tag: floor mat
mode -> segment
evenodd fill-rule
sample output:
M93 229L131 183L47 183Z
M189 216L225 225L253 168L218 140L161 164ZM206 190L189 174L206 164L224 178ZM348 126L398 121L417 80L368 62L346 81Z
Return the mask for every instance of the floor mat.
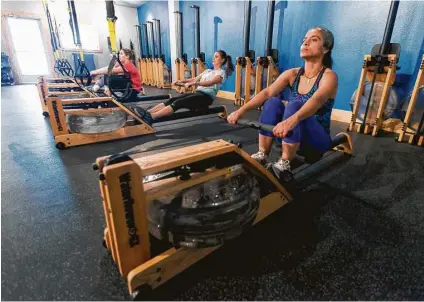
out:
M332 186L347 192L381 209L388 208L400 200L405 199L412 198L421 192L424 187L424 153L421 148L413 147L400 150L396 147L396 143L390 141L391 145L386 148L383 146L375 148L370 152L362 152L361 149L357 150L351 160L341 167L329 171L320 180Z

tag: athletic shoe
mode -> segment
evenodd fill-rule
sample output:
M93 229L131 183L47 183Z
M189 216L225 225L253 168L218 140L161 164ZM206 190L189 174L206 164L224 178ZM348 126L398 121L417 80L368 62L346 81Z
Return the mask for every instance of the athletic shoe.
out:
M145 123L151 126L154 122L154 120L151 115L150 112L146 111L144 108L137 106L132 110L145 122Z
M277 162L273 163L270 163L266 166L267 170L271 172L280 182L285 182L285 183L289 182L293 179L293 175L291 171L290 162L290 161L280 158Z
M252 158L262 165L264 165L265 166L268 162L268 155L267 155L263 152L262 151L258 151L257 153L251 155Z

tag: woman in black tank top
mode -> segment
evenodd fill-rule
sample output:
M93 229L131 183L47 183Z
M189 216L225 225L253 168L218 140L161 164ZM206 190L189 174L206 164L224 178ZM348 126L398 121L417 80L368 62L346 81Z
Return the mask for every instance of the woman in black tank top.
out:
M264 105L260 120L264 124L275 125L273 132L259 131L259 151L251 157L267 167L277 178L288 181L292 178L290 163L298 151L303 152L311 150L320 153L324 152L330 147L331 139L329 134L331 113L338 85L337 76L331 69L331 53L334 43L334 38L331 32L324 28L317 27L308 31L303 40L300 50L300 55L305 63L303 67L290 69L282 73L272 85L264 89L244 106L229 115L227 119L229 123L235 124L242 115L249 110ZM268 157L271 150L272 142L276 138L282 142L282 155L276 163L268 163ZM291 96L287 105L283 104L281 99L277 97L286 88L291 88ZM286 135L291 132L290 138Z

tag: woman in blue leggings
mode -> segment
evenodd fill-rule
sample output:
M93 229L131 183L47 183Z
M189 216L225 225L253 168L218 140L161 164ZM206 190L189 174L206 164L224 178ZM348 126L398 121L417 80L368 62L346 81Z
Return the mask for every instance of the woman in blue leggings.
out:
M264 105L260 119L261 123L275 125L273 132L259 131L259 151L251 156L266 167L282 180L290 180L292 175L290 166L290 162L295 156L298 151L314 150L319 153L323 153L329 149L331 143L330 130L331 113L338 86L337 75L331 69L331 53L334 43L333 33L326 29L319 26L308 31L303 40L300 50L300 54L305 66L284 71L273 84L264 89L245 105L229 115L227 119L229 123L234 124L242 117L245 112ZM269 163L268 159L274 137L282 141L282 155L276 163ZM291 93L286 106L278 96L286 87L290 87Z

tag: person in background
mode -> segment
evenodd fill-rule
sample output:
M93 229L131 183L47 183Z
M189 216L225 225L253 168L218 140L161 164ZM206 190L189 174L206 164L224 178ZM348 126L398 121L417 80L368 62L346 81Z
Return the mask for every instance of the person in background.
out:
M178 110L183 108L193 110L207 109L214 101L221 86L234 69L231 56L228 56L224 50L219 50L214 53L213 60L213 69L208 69L203 72L194 78L184 80L180 82L185 84L186 88L192 85L197 85L197 87L193 93L187 93L180 96L174 97L163 103L159 104L151 109L145 111L142 107L137 107L137 112L145 122L151 125L158 119L171 115ZM221 67L226 66L225 70Z
M132 101L136 101L139 93L144 94L144 92L141 80L140 74L137 67L133 64L134 58L134 53L130 49L122 48L119 53L119 59L125 69L130 75L132 88L132 93L126 101L130 102ZM104 93L109 96L111 95L110 91L106 84L106 77L108 73L108 67L104 67L99 69L91 71L90 74L92 76L100 76L96 82L93 87L93 91L95 92L99 91L100 87L104 89ZM117 61L112 70L112 74L123 74L124 72L120 64Z

